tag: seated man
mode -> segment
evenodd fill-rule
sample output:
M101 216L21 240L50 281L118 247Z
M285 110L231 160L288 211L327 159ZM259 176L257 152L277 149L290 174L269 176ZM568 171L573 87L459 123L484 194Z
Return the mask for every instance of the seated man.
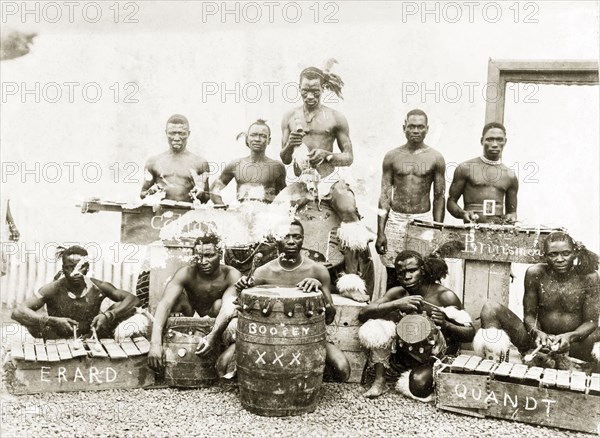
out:
M201 316L209 316L217 318L211 331L197 347L196 354L205 355L212 351L221 341L221 336L225 345L234 342L235 327L232 321L235 311L234 301L237 295L234 285L241 275L237 270L229 266L220 264L221 255L220 238L213 234L208 234L195 240L193 251L195 258L194 264L180 268L166 286L164 294L157 307L155 313L148 362L153 369L160 370L166 365L166 358L162 343L163 332L169 313L181 312L186 316L193 316L195 311ZM220 376L224 376L228 364L233 357L232 352L227 350L219 359L217 367Z
M525 275L523 304L524 310L524 321L520 320L511 310L497 303L486 303L481 310L481 327L474 339L473 348L479 356L501 360L505 358L511 342L523 353L538 346L543 349L541 354L535 354L548 360L539 364L544 367L569 368L569 363L563 355L569 355L584 361L592 361L592 346L600 340L598 325L600 294L600 285L598 273L598 256L576 242L566 233L558 231L548 235L544 242L545 263L539 263L528 268ZM528 357L529 361L540 362L534 357Z
M43 286L32 296L19 305L13 312L11 318L25 326L33 337L49 339L68 338L73 337L75 327L78 335L90 336L94 328L99 338L112 337L115 329L120 322L134 313L134 309L139 303L139 299L128 292L115 288L112 284L86 276L89 266L87 250L79 246L71 246L62 252L62 275L51 283ZM108 298L116 302L105 312L99 312L103 299ZM35 312L45 305L47 309L47 316Z
M335 317L336 312L332 299L330 291L331 282L328 270L322 265L301 254L304 237L304 229L300 221L294 220L290 226L289 233L278 242L279 258L257 268L253 277L242 277L235 286L240 290L258 285L296 286L306 292L321 291L325 301L325 308L326 324L331 324ZM326 343L326 365L332 367L337 379L342 382L346 381L350 375L350 365L343 352L331 343Z
M458 350L461 342L471 342L474 334L470 316L462 308L462 304L454 292L438 283L448 273L448 267L443 259L433 256L423 257L415 251L405 250L398 254L395 261L396 272L401 286L388 290L384 296L362 308L359 314L359 320L366 321L359 330L359 338L364 346L370 349L370 364L375 366L375 382L364 395L369 398L379 397L387 390L386 381L386 368L390 368L390 358L393 349L397 352L392 357L393 365L401 368L403 372L398 382L397 389L405 395L423 401L430 401L433 390L433 363L447 354L455 354ZM441 334L428 351L420 352L405 344L396 346L396 323L407 313L421 312L426 311L431 320L440 328Z
M212 185L210 190L212 202L216 205L223 205L221 191L234 179L237 185L237 201L254 200L271 203L281 190L286 187L286 173L285 166L279 161L274 160L266 156L265 151L271 140L271 130L264 120L259 119L250 125L246 134L246 145L250 150L249 156L236 159L226 165L220 176Z

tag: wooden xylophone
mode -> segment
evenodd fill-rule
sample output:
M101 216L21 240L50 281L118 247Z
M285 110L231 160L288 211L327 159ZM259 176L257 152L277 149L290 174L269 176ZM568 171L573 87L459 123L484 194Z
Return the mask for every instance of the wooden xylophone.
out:
M61 339L54 340L32 339L21 342L13 342L10 346L10 359L4 364L4 379L7 390L14 394L31 394L35 393L81 391L144 387L154 384L154 372L147 366L147 354L151 345L145 337L134 337L118 342L113 339L87 340Z
M461 355L454 359L437 365L435 373L436 389L436 406L441 409L478 417L494 417L535 424L595 433L600 426L600 374L594 373L588 375L580 371L567 371L535 367L505 362L497 363L477 356Z

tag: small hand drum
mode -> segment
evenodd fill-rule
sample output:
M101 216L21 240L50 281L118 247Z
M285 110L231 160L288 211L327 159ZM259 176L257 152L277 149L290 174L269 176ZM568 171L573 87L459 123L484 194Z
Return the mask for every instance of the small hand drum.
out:
M419 359L425 360L432 356L439 356L444 354L446 349L446 343L443 335L426 313L421 314L412 314L404 316L397 325L396 330L399 339L398 344L402 349L406 349L410 354Z

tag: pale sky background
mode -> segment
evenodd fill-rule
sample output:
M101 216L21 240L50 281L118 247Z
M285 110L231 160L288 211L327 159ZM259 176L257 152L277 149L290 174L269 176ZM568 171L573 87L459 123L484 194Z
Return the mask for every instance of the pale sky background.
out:
M284 1L275 9L274 23L269 23L266 6L260 23L245 23L241 4L238 24L235 16L202 16L203 2L136 2L138 23L123 23L124 16L135 9L122 10L116 25L110 2L101 3L102 18L96 23L86 23L78 8L70 24L67 8L58 24L46 22L56 11L40 9L39 24L35 16L3 15L2 25L38 33L30 55L0 63L3 98L1 112L2 206L8 197L24 242L113 242L119 239L119 217L115 214L81 215L75 204L92 195L109 200L125 200L138 196L145 159L168 148L163 127L169 115L180 112L189 118L192 132L187 148L219 166L247 151L234 137L258 117L268 120L273 131L267 155L277 158L281 144L280 122L284 111L299 104L293 87L301 70L310 65L322 66L332 56L340 62L334 69L346 83L342 102L329 96L330 106L342 111L348 120L356 158L353 167L359 206L367 222L374 227L383 155L390 149L403 144L402 122L407 111L419 107L429 113L430 129L426 142L444 154L447 163L457 163L481 154L480 138L485 116L485 102L482 92L486 82L488 59L538 60L599 59L598 3L593 1L501 3L501 17L492 24L496 11L488 2L479 2L470 23L468 6L457 1L462 17L452 24L458 10L439 2L439 14L421 15L422 2L333 2L319 4L319 22L314 24L314 2L298 2L303 17L296 23L290 23L294 10ZM563 226L597 252L599 248L599 179L598 87L540 86L536 88L510 87L505 114L508 139L503 162L520 170L519 217L524 223ZM52 83L78 82L72 103L68 101L68 86L61 85L62 97L58 103L43 101L43 87L54 98ZM97 83L103 94L98 103L87 103L80 91L88 83ZM40 181L32 174L6 174L10 162L33 170L38 162ZM95 177L94 169L101 169L101 179L94 183L86 181L81 169L87 164L90 177ZM33 89L39 83L39 104L34 94L22 95L23 88ZM70 182L66 161L79 163ZM124 103L125 95L133 90L138 103ZM42 177L56 178L56 162L63 173L53 184ZM239 94L220 95L224 87L233 91L238 83ZM115 82L121 91L117 103L113 102ZM6 94L7 87L18 87L15 95ZM207 88L220 91L215 95L202 94ZM324 23L327 14L338 23ZM254 10L246 9L248 19L254 17ZM474 83L472 99L467 83ZM453 169L448 170L447 190ZM272 96L265 82L272 82ZM447 222L458 223L447 214ZM406 14L418 7L416 15ZM207 5L221 7L219 1ZM436 2L427 3L435 11ZM287 6L287 19L281 14Z

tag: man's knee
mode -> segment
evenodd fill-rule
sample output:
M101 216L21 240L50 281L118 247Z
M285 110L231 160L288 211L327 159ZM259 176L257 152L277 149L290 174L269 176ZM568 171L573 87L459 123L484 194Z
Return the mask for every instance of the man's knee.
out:
M326 345L326 364L331 367L334 371L336 381L345 382L349 379L351 371L350 363L345 355L339 348L332 344L328 342Z
M423 398L429 396L433 391L434 384L432 367L429 365L425 365L414 368L411 372L409 378L409 389L411 393L417 397Z
M506 307L501 304L496 302L489 301L484 304L482 308L480 316L481 317L482 327L485 327L486 322L495 321L498 319L499 315L505 312Z

